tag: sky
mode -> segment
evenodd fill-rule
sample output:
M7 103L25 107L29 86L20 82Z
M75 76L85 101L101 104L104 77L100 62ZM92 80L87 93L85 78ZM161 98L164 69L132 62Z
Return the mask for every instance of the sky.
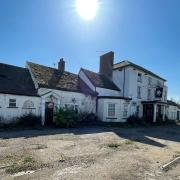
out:
M99 8L95 18L90 21L86 21L77 13L75 5L75 0L0 0L0 62L24 67L26 60L41 64L54 67L60 58L64 58L66 62L66 70L71 72L78 73L81 67L89 69L98 72L99 70L99 56L105 52L111 51L115 51L115 62L119 62L123 60L129 60L150 70L166 79L169 90L169 98L173 98L180 101L180 9L180 0L99 0Z

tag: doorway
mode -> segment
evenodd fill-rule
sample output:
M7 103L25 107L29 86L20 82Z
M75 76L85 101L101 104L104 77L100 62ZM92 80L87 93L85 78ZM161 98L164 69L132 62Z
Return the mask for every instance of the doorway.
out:
M180 111L177 111L177 120L180 120Z
M48 126L52 126L53 124L54 109L54 103L52 102L46 102L45 105L45 125Z
M153 104L144 104L143 107L143 116L147 122L153 123L154 108Z

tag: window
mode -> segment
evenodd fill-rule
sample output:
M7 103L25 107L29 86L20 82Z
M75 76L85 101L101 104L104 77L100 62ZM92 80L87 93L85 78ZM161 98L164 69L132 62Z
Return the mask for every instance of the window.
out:
M151 89L148 89L148 97L147 97L149 101L151 98Z
M9 99L9 107L16 107L16 99Z
M142 82L142 74L140 73L138 73L138 82Z
M141 96L141 87L139 85L137 88L137 98L139 98L140 100Z
M115 117L115 104L111 104L113 103L109 104L108 105L108 117Z
M168 100L167 99L167 91L165 91L164 94L164 101Z
M65 108L68 109L73 110L77 112L78 112L79 106L76 104L65 104Z
M136 106L136 115L139 116L140 107L138 106Z
M127 117L128 115L128 103L124 103L124 106L123 117Z
M158 79L157 81L157 86L160 87L161 87L161 83Z
M150 76L148 79L148 85L151 85L152 83L152 78Z
M34 103L30 100L28 100L24 102L23 107L25 109L29 109L34 108Z

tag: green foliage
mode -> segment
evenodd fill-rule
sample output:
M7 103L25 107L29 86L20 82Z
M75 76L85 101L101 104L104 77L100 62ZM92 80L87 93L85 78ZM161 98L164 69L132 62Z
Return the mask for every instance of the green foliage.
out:
M27 126L30 127L28 126L32 127L36 126L41 125L41 117L39 116L37 116L33 114L29 113L30 114L26 114L18 118L17 119L17 125L23 126Z
M55 114L55 124L60 127L64 127L67 128L76 126L79 121L79 115L77 111L71 109L65 108L59 108Z
M133 115L127 118L127 123L134 126L135 125L141 125L146 126L148 123L142 118L137 117L139 116Z

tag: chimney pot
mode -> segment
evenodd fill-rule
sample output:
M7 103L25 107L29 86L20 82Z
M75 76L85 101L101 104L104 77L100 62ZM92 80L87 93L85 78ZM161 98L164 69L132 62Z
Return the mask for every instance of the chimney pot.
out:
M58 63L58 70L62 72L64 72L65 68L65 62L63 58L62 57Z

